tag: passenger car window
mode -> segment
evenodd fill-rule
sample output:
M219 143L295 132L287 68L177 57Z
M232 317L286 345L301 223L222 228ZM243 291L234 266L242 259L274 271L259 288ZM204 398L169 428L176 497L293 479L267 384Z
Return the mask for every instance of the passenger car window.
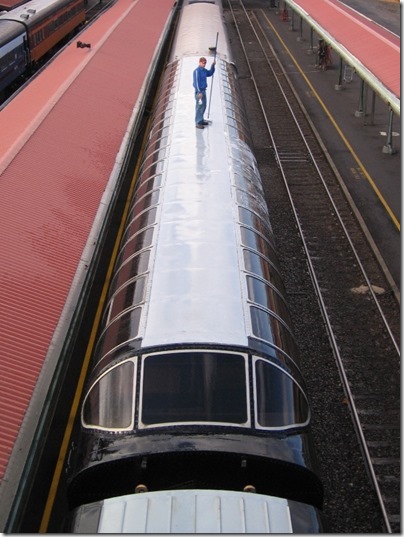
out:
M116 317L107 325L97 343L95 350L94 355L102 359L112 351L132 341L139 336L139 331L140 319L142 311L142 307L140 306L131 309Z
M153 239L154 227L150 227L138 233L129 239L121 248L116 262L118 266L126 261L131 256L141 250L150 247L152 243Z
M279 274L276 267L265 258L249 250L243 249L243 255L245 267L247 271L255 274L265 279L270 282L282 293L284 288L283 283Z
M107 322L125 310L133 307L143 302L146 282L146 277L140 277L135 280L126 282L126 285L121 288L111 300L111 305Z
M134 389L135 367L133 361L127 361L116 366L109 371L98 380L91 388L87 396L83 406L83 425L87 427L109 429L124 429L133 428L134 420Z
M293 336L289 329L276 318L273 313L265 311L255 306L251 306L250 309L252 332L254 336L267 342L273 345L293 359L298 353L296 344Z
M274 428L291 427L308 423L309 417L309 407L304 393L294 380L284 371L278 367L262 359L256 358L254 365L254 374L256 397L256 418L258 427L267 428Z
M146 250L136 254L129 258L124 264L119 267L114 276L112 281L110 294L113 294L120 285L125 282L134 277L147 271L149 263L150 254L150 250Z
M242 244L254 250L259 253L271 260L275 264L277 264L277 257L274 249L272 245L267 239L255 232L242 226L240 226Z
M272 235L272 231L269 224L269 220L265 220L261 218L256 214L249 210L243 207L239 207L239 216L240 222L253 228L258 231L264 235Z
M241 355L222 353L198 352L185 352L147 356L144 360L142 382L142 392L141 421L144 426L169 423L200 422L210 422L243 425L247 425L248 419L248 398L247 391L246 358Z
M288 309L285 303L282 299L279 293L274 290L271 286L266 283L251 276L247 276L246 279L247 283L248 295L249 300L266 308L271 311L276 313L289 327L291 323Z
M155 207L141 213L131 220L128 220L129 223L126 225L124 234L122 240L122 244L124 244L133 236L138 232L143 229L154 224L156 221L157 208Z

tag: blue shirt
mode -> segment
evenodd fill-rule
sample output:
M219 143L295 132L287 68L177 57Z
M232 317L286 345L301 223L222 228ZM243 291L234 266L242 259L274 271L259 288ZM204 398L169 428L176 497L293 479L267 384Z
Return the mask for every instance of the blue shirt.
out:
M216 66L212 65L210 70L207 70L206 68L199 66L194 70L193 75L193 85L196 91L198 92L206 90L207 86L207 78L213 75L215 71L215 67Z

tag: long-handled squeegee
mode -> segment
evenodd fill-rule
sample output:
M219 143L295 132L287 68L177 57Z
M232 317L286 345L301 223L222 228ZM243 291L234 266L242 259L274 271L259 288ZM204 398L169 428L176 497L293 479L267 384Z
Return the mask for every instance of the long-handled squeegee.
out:
M218 40L219 34L217 31L216 39L216 43L214 47L209 47L209 50L213 52L214 50L214 63L216 60L216 56L217 52ZM212 78L209 101L207 117L208 116L209 119L210 111L210 107L212 94L213 84L214 75L213 73Z

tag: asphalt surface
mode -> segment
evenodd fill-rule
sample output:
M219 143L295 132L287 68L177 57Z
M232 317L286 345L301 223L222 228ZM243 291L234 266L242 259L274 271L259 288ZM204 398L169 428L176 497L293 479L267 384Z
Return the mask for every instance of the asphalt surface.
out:
M351 81L344 81L340 90L334 89L339 80L339 58L336 53L332 53L333 63L326 72L316 69L316 54L311 50L310 29L304 21L301 35L299 18L295 14L293 30L290 21L282 21L276 8L266 9L274 35L272 44L310 117L353 200L398 289L401 283L400 234L401 206L401 118L393 117L393 155L382 151L386 144L389 119L389 110L379 97L375 96L374 118L371 114L373 93L370 88L367 92L366 114L358 117L361 87L361 79L354 73ZM345 0L345 3L395 33L399 33L400 19L400 3L377 0ZM318 39L315 34L313 43L317 45ZM260 1L251 3L257 8Z

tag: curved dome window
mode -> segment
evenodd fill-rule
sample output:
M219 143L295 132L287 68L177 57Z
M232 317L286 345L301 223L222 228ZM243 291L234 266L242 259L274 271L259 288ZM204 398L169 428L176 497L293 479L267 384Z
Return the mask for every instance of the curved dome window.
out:
M291 323L288 308L278 292L272 287L265 282L251 276L247 276L246 278L248 293L248 297L251 302L258 304L271 311L276 313L289 327Z
M258 254L253 252L249 250L243 249L243 254L245 269L250 272L272 283L275 288L280 292L280 294L284 295L284 287L283 282L275 265L267 259Z
M264 256L270 260L276 265L278 264L277 257L274 249L271 243L265 238L254 231L251 230L242 226L240 226L242 244L260 254Z
M117 269L113 277L110 290L109 296L112 296L114 292L126 282L130 279L142 274L147 271L149 266L150 250L146 250L135 254L131 257L122 265Z
M144 275L134 280L130 280L118 290L111 300L110 309L107 321L107 323L119 314L128 309L133 309L133 306L139 305L144 299L145 288L147 279Z
M178 352L147 356L143 362L141 405L141 423L143 427L177 423L216 423L247 426L249 421L246 356L226 353L194 351L196 352Z
M296 343L289 328L286 327L272 312L268 312L252 305L250 309L252 328L252 334L256 337L265 341L281 350L293 359L298 353Z
M142 307L138 306L126 311L114 318L104 330L97 343L94 354L98 362L113 350L132 341L139 336L139 330Z
M132 429L134 425L134 394L135 364L130 360L117 365L106 373L92 385L84 401L82 417L83 426L89 428L98 428L112 430L123 430Z
M255 358L254 365L254 381L256 396L256 426L259 428L281 428L299 426L307 424L309 420L309 409L307 400L301 388L285 371L263 359Z

